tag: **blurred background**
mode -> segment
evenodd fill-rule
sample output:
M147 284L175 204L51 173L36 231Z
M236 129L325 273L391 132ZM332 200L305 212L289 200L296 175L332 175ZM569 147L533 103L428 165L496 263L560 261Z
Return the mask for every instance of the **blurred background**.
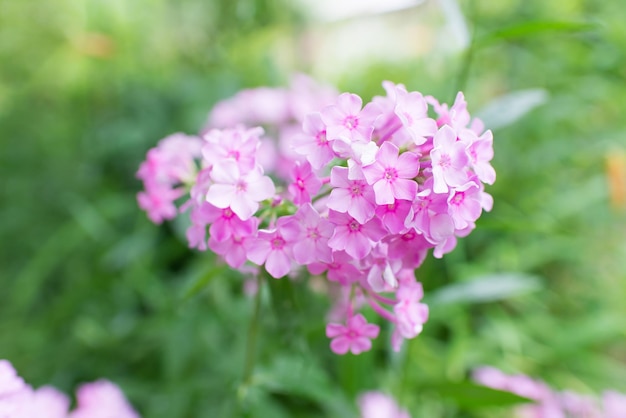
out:
M119 383L143 417L289 417L356 416L356 394L377 388L393 395L416 417L510 417L510 409L460 390L474 367L485 364L545 380L556 388L596 395L610 388L626 393L626 71L626 10L620 0L426 0L422 1L204 0L0 0L0 358L7 358L34 387L49 383L71 394L78 383L104 377ZM243 294L243 277L216 266L210 254L190 252L176 222L155 227L136 206L135 195L141 187L134 175L147 150L171 132L197 133L214 103L245 87L286 85L293 72L302 72L368 99L383 92L381 82L387 79L449 102L463 89L473 115L480 115L494 131L496 184L486 190L494 196L495 208L479 220L476 230L442 261L430 258L418 272L432 313L423 333L396 355L389 350L387 328L370 353L356 357L331 355L321 319L329 305L325 297L286 283L292 306L263 306L257 373L246 412L238 412L236 389L241 375L251 303Z

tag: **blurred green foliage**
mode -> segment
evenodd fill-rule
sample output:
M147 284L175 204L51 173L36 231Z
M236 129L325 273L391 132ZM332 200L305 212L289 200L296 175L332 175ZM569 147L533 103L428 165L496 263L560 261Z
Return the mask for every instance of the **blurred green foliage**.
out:
M387 328L371 352L357 357L331 356L321 320L329 303L300 283L274 282L262 294L259 352L251 384L242 395L240 386L252 301L243 295L244 277L215 266L212 256L188 251L177 223L154 227L136 207L134 173L147 150L160 138L176 131L197 132L213 103L244 87L285 84L291 70L308 71L296 43L280 42L300 36L312 23L290 2L275 0L200 1L0 0L0 217L0 358L10 359L25 378L36 386L50 383L70 393L78 383L104 377L119 383L144 417L283 417L348 416L356 413L354 398L363 390L382 389L393 394L417 417L458 417L511 416L498 400L467 386L468 373L475 365L488 364L544 379L556 387L596 394L609 387L626 393L626 208L611 203L605 162L608 154L626 151L626 25L626 12L619 0L501 1L461 2L475 39L467 52L445 55L435 64L431 57L348 68L336 81L340 88L368 97L382 93L380 82L386 78L450 101L462 86L473 113L498 95L537 87L547 94L547 102L512 125L495 130L497 183L488 189L496 201L493 212L482 216L476 231L443 260L429 260L417 274L425 286L432 315L422 336L410 342L400 354L389 353Z

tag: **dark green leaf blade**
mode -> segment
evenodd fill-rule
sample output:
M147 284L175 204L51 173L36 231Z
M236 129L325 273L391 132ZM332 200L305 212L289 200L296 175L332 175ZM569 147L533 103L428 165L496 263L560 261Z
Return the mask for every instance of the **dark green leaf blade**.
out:
M490 407L500 407L513 406L518 404L532 402L531 400L509 392L498 390L467 381L462 382L445 382L430 384L429 389L435 391L442 397L451 401L461 408L468 409L478 409Z

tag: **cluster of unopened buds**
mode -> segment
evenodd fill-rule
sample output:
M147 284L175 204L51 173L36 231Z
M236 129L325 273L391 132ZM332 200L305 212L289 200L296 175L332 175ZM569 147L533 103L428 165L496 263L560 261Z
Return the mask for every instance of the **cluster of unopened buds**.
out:
M559 391L555 390L543 382L522 374L512 375L507 374L495 368L484 366L474 371L473 377L476 382L491 388L513 393L529 399L533 402L516 407L515 417L520 418L622 418L626 416L626 395L613 390L605 391L601 398L569 391Z
M35 390L18 375L9 361L0 359L0 417L7 418L134 418L140 417L128 402L119 387L105 379L82 385L77 391L77 405L70 413L70 398L51 386L45 386Z
M186 234L191 247L203 250L210 249L236 270L250 264L261 266L276 279L308 270L311 275L324 275L339 291L326 332L331 340L331 349L338 354L367 352L380 329L358 312L366 305L393 325L392 346L398 351L403 340L419 335L428 316L428 307L420 302L424 293L414 274L431 248L438 259L455 247L458 238L469 234L483 210L490 210L493 202L483 185L495 182L495 171L489 163L493 156L492 135L479 120L470 118L463 94L459 92L452 107L393 82L382 83L387 95L375 97L366 105L358 95L337 92L298 75L289 89L262 88L245 90L215 106L204 129L197 137L178 133L164 139L148 153L137 174L146 189L138 194L139 205L155 224L187 212L192 223Z

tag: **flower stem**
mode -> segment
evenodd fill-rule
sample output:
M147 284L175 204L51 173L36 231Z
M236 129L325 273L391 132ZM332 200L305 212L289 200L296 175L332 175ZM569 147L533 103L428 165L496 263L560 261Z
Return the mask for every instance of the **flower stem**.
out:
M257 291L255 295L251 321L249 325L246 345L245 364L242 382L242 386L246 387L250 385L256 359L256 350L260 320L260 314L262 290L264 271L261 271L257 279Z
M257 343L260 325L260 317L264 279L268 275L264 268L261 268L257 277L257 287L253 302L252 313L248 329L247 335L243 373L241 382L236 391L236 395L235 414L232 416L245 417L250 417L252 405L250 392L253 388L253 373L255 368L257 353Z

